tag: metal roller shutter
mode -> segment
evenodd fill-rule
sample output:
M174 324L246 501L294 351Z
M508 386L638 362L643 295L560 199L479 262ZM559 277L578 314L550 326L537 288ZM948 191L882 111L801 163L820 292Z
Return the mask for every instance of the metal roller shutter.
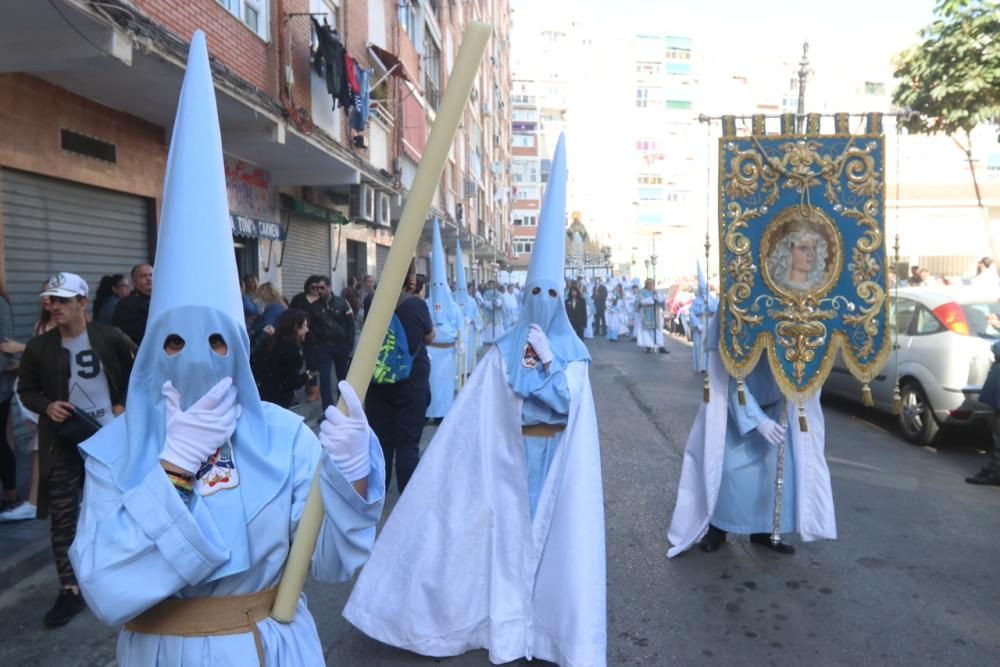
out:
M389 254L390 248L388 245L376 244L376 271L375 275L376 281L380 279L381 273L384 267Z
M117 273L128 274L133 265L149 260L148 226L150 202L145 198L4 168L0 174L2 185L2 215L7 288L14 311L16 338L23 341L30 337L32 326L39 314L39 295L42 285L54 272L65 271L79 274L88 282L93 300L102 275Z
M327 223L318 223L296 216L292 218L285 244L282 268L282 283L284 295L289 299L300 292L305 281L310 275L318 274L330 277L331 269L331 225Z

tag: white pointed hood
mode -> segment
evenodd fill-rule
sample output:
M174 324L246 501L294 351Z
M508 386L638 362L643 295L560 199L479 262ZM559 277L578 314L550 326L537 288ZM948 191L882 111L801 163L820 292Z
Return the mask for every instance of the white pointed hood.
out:
M527 361L527 334L531 323L540 326L548 337L555 360L563 366L573 361L590 359L589 352L570 325L563 300L565 249L566 188L567 172L565 137L561 134L554 154L548 182L545 189L537 232L522 295L522 308L518 324L506 333L497 341L506 361L509 382L514 390L522 396L529 395L533 387L544 379L538 369Z
M131 374L126 414L83 446L84 451L109 466L116 483L125 491L138 486L158 462L165 431L162 386L169 379L181 394L181 409L186 409L220 380L229 376L237 388L241 414L231 441L240 481L239 486L194 499L192 510L201 525L215 525L232 556L213 574L211 580L245 570L250 565L245 524L278 493L287 476L289 451L276 451L269 442L262 406L250 368L248 336L245 327L228 208L222 146L214 89L205 36L200 30L192 38L169 150L155 263L155 278L146 333ZM163 345L168 335L178 335L186 341L183 350L174 356L166 355ZM225 357L212 352L208 338L214 334L222 335L229 349ZM122 443L124 425L127 443Z

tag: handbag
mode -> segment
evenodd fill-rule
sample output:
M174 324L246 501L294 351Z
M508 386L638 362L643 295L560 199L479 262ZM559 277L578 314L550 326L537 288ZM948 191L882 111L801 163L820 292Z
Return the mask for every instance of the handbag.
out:
M56 440L60 445L75 447L96 434L101 427L100 423L84 411L74 406L70 417L59 423L53 423L53 433Z

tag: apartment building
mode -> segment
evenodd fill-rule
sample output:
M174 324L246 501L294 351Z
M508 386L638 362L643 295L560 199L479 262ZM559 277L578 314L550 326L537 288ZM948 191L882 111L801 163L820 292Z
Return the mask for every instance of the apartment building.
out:
M3 241L1 271L15 311L17 337L26 337L37 314L40 285L53 271L79 272L96 288L101 274L120 273L153 258L168 144L190 38L197 28L205 31L213 67L226 164L234 249L241 272L275 283L291 297L310 273L330 274L337 289L351 276L380 273L466 24L475 18L493 24L494 33L430 215L443 220L450 255L460 237L474 274L486 275L494 252L503 255L509 246L509 179L510 123L509 7L506 0L188 0L57 0L5 4L0 22L0 237ZM417 253L418 268L426 270L430 231Z

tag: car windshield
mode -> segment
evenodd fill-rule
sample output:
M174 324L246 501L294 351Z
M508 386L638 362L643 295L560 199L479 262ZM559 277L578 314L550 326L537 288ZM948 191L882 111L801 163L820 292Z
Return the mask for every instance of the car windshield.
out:
M989 339L1000 339L1000 302L985 302L981 303L962 304L961 307L969 325L971 335Z

